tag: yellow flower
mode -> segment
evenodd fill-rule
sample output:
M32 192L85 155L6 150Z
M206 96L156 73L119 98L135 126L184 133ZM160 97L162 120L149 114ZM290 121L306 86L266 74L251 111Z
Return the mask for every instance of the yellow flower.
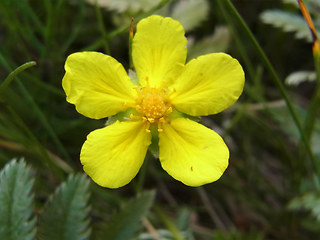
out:
M112 124L92 132L88 136L81 150L80 159L85 172L98 184L105 187L116 188L126 185L135 177L143 163L148 148L151 143L159 145L159 158L163 169L174 178L190 186L198 186L215 181L220 178L228 165L229 153L228 149L221 137L214 131L186 117L187 116L201 116L219 113L234 103L242 93L244 82L244 73L241 66L235 58L223 53L216 53L204 55L192 60L185 64L187 52L187 42L183 28L179 22L172 19L159 16L151 16L140 21L137 25L137 30L133 39L132 56L138 80L137 86L128 75L122 65L110 56L95 52L80 52L72 54L67 58L65 65L66 72L62 84L67 97L67 101L75 105L78 112L90 118L99 119L109 117L117 114L119 120Z

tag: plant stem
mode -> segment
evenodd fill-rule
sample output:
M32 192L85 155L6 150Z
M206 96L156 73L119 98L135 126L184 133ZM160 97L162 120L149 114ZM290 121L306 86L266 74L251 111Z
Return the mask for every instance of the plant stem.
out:
M53 141L56 145L58 149L65 159L70 161L71 160L69 155L65 148L58 137L48 120L33 98L26 88L22 82L18 81L17 82L20 89L20 90L26 99L32 107L36 114L38 118L44 127L48 132Z
M228 12L233 16L249 39L253 45L257 52L261 60L264 64L272 79L279 90L282 96L286 103L286 105L295 124L300 134L302 141L311 160L316 173L320 177L320 170L315 157L311 149L309 140L306 135L302 124L285 89L283 84L269 60L261 47L253 34L241 16L233 5L230 0L218 0L218 2L222 7L226 7Z
M32 107L32 108L35 112L38 118L44 127L48 132L50 136L56 145L58 149L66 160L70 160L70 157L68 153L62 144L51 125L48 120L34 100L33 98L22 82L18 79L17 84L20 89L20 90L24 97L29 103ZM0 62L2 62L5 67L10 71L11 71L11 67L10 66L0 52ZM18 73L22 71L17 72ZM16 75L17 74L13 75L16 76ZM16 70L12 71L13 72ZM9 75L10 76L11 72ZM9 82L10 83L11 79Z
M147 154L144 161L143 166L142 164L141 168L139 172L137 185L136 191L137 193L141 193L143 190L143 186L145 182L147 169L148 169L149 163L151 159L150 159L151 157L149 153L147 153Z
M57 176L61 179L64 179L64 174L60 171L62 170L66 173L71 173L73 170L68 164L63 161L57 160L59 161L55 161L52 157L50 157L49 153L42 145L39 141L22 119L11 106L7 105L5 106L14 118L17 123L21 128L26 133L30 140L34 142L34 143L37 147L39 152L43 158L43 160L47 163L49 168L54 172L55 172Z
M313 40L313 48L312 48L314 59L315 68L317 75L317 81L315 91L310 103L309 110L307 114L307 116L305 120L305 129L308 139L312 139L311 138L314 128L316 121L317 116L320 106L320 46L318 36L311 17L307 8L303 0L298 0L301 12L311 32L311 33Z
M101 10L96 0L95 6L96 10L96 14L99 26L99 27L102 37L104 45L105 52L106 54L110 54L110 48L108 40L109 40L108 37L105 25L103 21L103 18Z
M155 205L153 208L158 217L164 224L170 232L172 235L173 239L178 240L182 240L184 239L176 225L170 220L159 206Z
M131 21L129 35L129 55L130 69L133 69L134 68L133 63L132 54L132 50L133 34L133 27L134 19L132 16Z
M170 0L162 0L159 4L152 8L150 10L135 17L136 22L139 22L141 19L146 17L150 15L155 11L159 9L165 5L166 3L172 1ZM130 24L132 23L128 23L119 28L112 31L107 35L107 39L111 39L116 36L125 32L130 28ZM100 47L103 46L104 40L102 39L100 39L98 40L89 46L85 47L82 51L95 50L95 49Z

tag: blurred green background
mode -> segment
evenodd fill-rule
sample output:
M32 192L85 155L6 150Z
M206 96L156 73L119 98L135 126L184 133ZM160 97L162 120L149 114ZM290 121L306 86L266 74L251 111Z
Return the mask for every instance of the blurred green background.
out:
M247 33L230 7L230 0L9 0L0 0L0 161L0 239L142 239L215 239L219 240L292 239L319 239L320 229L320 183L317 171L320 167L320 146L319 96L315 95L318 87L313 56L311 35L295 0L237 0L231 1L261 46L274 68L302 125L307 141L303 141L282 94L267 66ZM132 182L126 186L115 190L101 188L84 176L79 158L80 149L88 133L104 126L106 120L91 120L77 113L73 105L66 102L61 83L64 72L64 62L69 54L80 51L99 51L111 55L129 69L128 42L131 17L135 18L135 24L142 18L153 14L172 17L180 21L185 28L188 41L188 59L212 52L226 52L239 60L246 74L245 89L238 102L227 110L219 114L202 118L203 124L215 130L223 137L230 149L230 164L221 179L216 182L197 188L188 187L170 177L161 167L159 161L148 154L148 163ZM305 0L316 27L320 30L320 0ZM12 71L28 61L36 61L37 66L31 66L20 73L7 85L3 84Z

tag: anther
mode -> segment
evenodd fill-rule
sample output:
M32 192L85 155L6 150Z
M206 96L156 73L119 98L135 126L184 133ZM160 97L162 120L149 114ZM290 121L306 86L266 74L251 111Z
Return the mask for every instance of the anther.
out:
M167 94L167 98L170 99L173 94L176 93L176 89L174 88L173 87L172 91Z
M165 118L172 112L172 108L170 102L168 98L168 90L163 88L162 89L158 89L153 86L150 86L149 78L147 76L145 79L146 83L145 86L139 88L135 87L137 94L136 104L135 108L140 118L145 125L146 131L150 133L150 129L151 124L157 124L158 129L159 133L163 131L163 123L165 122ZM136 116L130 115L130 119L136 119Z
M148 120L150 123L154 123L155 121L155 119L153 118L148 118Z
M136 105L136 109L138 113L139 111L141 114L142 110L142 109L140 105Z
M149 128L150 128L150 122L147 121L146 123L146 127L145 125L146 129L145 127L146 132L150 133L151 132Z
M145 79L148 90L149 88L150 90L150 85L149 78L147 75Z
M167 93L167 89L163 88L162 90L161 88L161 93L164 95L168 94Z
M158 121L158 132L162 132L163 130L163 123L165 123L165 120L162 116Z
M141 116L136 116L132 114L131 113L129 117L131 120L136 119L141 119Z

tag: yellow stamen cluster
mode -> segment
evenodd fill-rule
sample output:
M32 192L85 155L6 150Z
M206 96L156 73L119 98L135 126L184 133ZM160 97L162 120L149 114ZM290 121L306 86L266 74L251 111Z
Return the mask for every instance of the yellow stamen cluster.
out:
M139 114L139 116L130 115L130 119L142 119L142 121L146 123L146 131L150 133L150 125L156 122L159 132L163 131L162 127L165 122L165 118L172 112L172 107L168 100L167 93L166 89L157 89L153 87L143 87L139 89L136 88L138 94L136 110Z

